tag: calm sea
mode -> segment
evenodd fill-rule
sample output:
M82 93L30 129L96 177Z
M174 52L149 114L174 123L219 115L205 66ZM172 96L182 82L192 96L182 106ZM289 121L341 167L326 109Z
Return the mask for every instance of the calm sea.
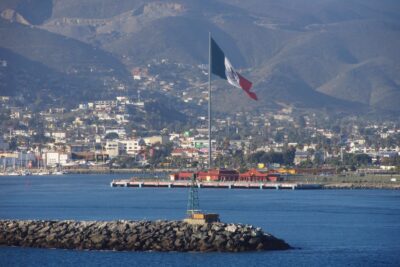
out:
M287 242L298 249L282 252L232 253L176 253L130 252L80 251L0 247L0 266L160 266L308 266L400 266L400 191L380 190L312 190L308 191L276 190L228 190L200 189L200 207L209 212L218 212L224 222L239 222L258 226ZM123 178L127 175L66 175L56 176L0 177L0 219L62 219L85 220L106 220L125 219L132 220L179 219L184 218L188 193L187 189L112 188L108 185L113 178Z

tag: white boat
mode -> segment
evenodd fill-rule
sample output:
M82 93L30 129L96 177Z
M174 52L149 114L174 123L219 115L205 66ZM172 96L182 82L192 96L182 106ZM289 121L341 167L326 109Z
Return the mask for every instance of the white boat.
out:
M45 170L41 170L41 171L35 173L32 175L39 175L40 176L45 175L49 175L50 173L50 172Z
M11 176L21 176L21 174L17 172L13 171L14 172L10 172L6 173L6 175Z
M25 176L32 175L32 173L31 172L27 170L22 170L24 171L21 171L20 175Z

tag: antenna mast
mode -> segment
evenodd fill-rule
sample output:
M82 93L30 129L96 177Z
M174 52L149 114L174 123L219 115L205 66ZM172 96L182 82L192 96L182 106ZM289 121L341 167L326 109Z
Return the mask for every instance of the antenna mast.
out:
M192 176L191 181L191 185L189 191L189 195L187 207L187 214L190 215L191 215L200 211L199 204L198 188L197 181L197 174L194 173Z

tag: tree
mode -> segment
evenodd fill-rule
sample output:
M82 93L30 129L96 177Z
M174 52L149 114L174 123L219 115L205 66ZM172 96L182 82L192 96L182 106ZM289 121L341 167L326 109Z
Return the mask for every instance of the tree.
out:
M302 168L312 168L313 166L313 162L311 160L307 159L307 160L300 162L299 167Z
M286 165L293 165L295 156L296 149L292 146L283 152L283 163Z
M9 145L9 149L12 151L16 150L18 147L18 145L17 138L13 137L10 142Z
M400 156L397 155L393 157L385 157L381 160L381 164L383 165L392 166L400 166Z
M34 143L40 143L42 144L54 142L54 139L49 137L45 136L43 132L38 132L38 133L32 136L32 139Z
M278 131L275 136L275 141L279 143L284 141L284 133L282 131Z
M306 127L306 122L304 118L304 116L300 116L296 118L296 122L300 128L302 128Z
M364 165L368 165L372 163L372 159L369 155L365 154L357 154L353 156L354 158L354 162L359 166Z
M229 138L224 138L222 145L222 148L225 150L229 149L230 145L230 143Z
M346 153L345 155L344 153L344 158L343 160L345 165L355 166L353 167L361 166L370 165L372 162L372 158L366 154L356 154Z
M106 134L105 139L110 140L112 140L119 139L119 135L118 134L114 132L109 132L111 133Z
M173 148L173 143L171 142L166 143L168 144L162 145L159 143L157 143L152 146L149 161L150 164L155 166L164 161L165 161L168 156L170 156L171 153Z

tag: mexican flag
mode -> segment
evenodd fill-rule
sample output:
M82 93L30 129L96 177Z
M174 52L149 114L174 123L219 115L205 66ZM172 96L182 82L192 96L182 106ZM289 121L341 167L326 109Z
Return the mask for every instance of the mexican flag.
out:
M239 74L233 67L229 60L221 49L211 37L211 73L216 75L223 79L227 80L230 84L236 87L244 90L251 99L257 100L257 95L253 92L250 91L252 84L251 82Z

